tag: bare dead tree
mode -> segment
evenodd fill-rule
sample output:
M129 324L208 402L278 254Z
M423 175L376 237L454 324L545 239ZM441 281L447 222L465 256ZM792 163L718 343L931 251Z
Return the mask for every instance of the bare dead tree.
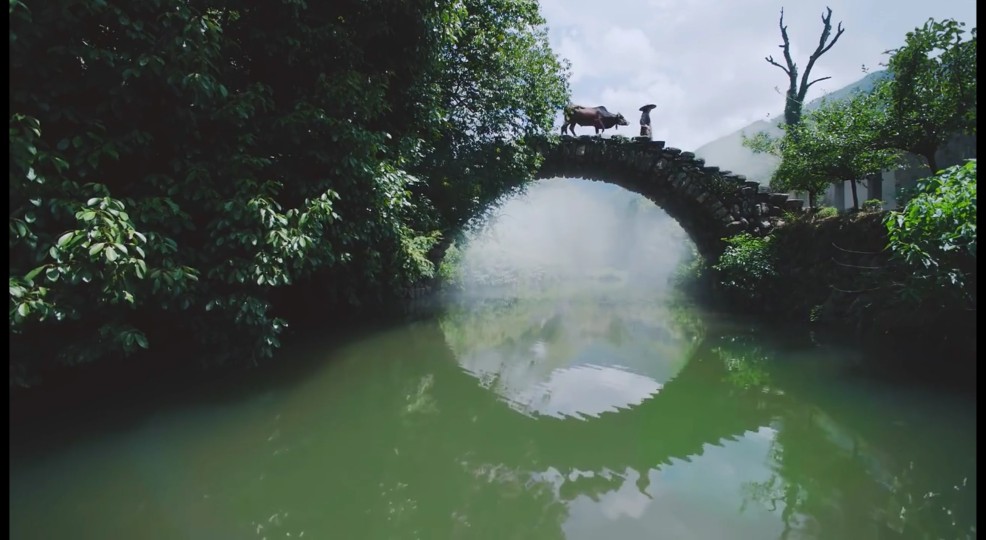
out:
M783 21L783 7L781 11L779 25L783 42L779 47L783 49L786 66L782 65L769 56L765 58L767 62L780 68L789 76L789 87L786 93L786 100L784 113L785 123L793 126L801 121L803 103L809 87L818 82L832 77L822 77L809 82L808 80L810 72L818 58L830 49L844 32L841 21L838 24L836 33L829 43L832 27L831 23L832 9L827 7L827 12L822 15L823 28L817 48L811 55L799 82L798 69L790 54L790 43L786 27Z

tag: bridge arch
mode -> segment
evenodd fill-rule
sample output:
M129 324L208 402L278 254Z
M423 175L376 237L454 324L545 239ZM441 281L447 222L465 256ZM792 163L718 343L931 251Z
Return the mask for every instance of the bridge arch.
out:
M656 203L678 222L692 239L703 256L716 258L725 247L722 238L746 231L759 236L765 235L778 225L784 211L802 211L804 200L790 198L787 194L766 192L755 182L747 181L745 177L708 165L692 153L665 146L664 141L653 141L644 137L627 138L623 137L604 138L587 136L550 136L530 142L545 158L534 178L541 179L558 177L581 178L614 184L641 195Z

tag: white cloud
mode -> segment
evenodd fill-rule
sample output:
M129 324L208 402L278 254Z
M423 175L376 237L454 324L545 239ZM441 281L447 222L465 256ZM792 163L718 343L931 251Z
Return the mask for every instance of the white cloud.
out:
M636 135L639 106L650 102L659 106L651 115L655 138L682 149L691 150L760 118L779 115L783 107L783 91L787 85L785 73L763 60L769 54L783 64L778 18L783 3L779 0L750 0L742 2L715 2L711 0L622 0L613 3L594 0L541 0L554 50L572 62L573 101L585 105L604 105L612 111L622 112L632 124L619 130L619 134ZM785 10L785 21L792 44L792 55L800 70L804 68L810 53L816 48L822 26L820 15L831 6L833 27L842 20L845 31L836 45L816 62L810 78L832 77L811 87L808 100L845 86L863 77L862 65L875 70L887 59L883 52L902 44L905 33L932 17L939 19L951 17L975 25L975 0L943 0L931 4L914 0L872 0L865 2L834 0L791 4ZM579 128L581 134L592 133L590 128Z
M647 34L641 28L623 28L616 25L603 29L589 29L583 32L569 32L558 41L556 52L572 62L573 70L572 83L577 82L587 77L602 78L638 73L643 69L651 70L661 65L658 53Z

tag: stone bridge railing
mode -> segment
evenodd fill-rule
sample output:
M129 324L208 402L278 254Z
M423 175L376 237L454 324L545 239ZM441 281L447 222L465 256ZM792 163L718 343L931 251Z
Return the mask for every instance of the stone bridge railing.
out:
M755 182L747 181L745 177L706 164L692 153L665 146L665 142L639 137L631 138L617 137L606 139L595 137L551 136L529 142L544 155L544 161L535 178L572 177L612 183L647 197L661 207L685 229L703 255L715 257L725 248L723 238L745 231L760 236L767 234L781 223L784 212L801 212L805 201L791 198L785 193L771 193Z

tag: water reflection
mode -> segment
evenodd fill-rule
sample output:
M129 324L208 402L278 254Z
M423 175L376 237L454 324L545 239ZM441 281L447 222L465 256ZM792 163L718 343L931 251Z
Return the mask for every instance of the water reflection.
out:
M936 394L925 389L903 388L847 377L860 352L832 346L792 348L790 341L764 340L762 334L747 332L711 337L708 351L728 368L727 382L757 397L777 428L766 458L771 472L766 478L744 483L742 511L757 505L779 516L783 528L779 538L972 538L976 536L974 479L969 476L975 472L974 411L968 398ZM928 415L933 408L947 416Z
M968 487L975 464L973 441L961 428L944 430L957 446L932 449L914 440L907 418L921 410L876 385L845 380L858 351L831 347L821 350L810 340L777 339L745 326L702 328L702 314L684 307L654 301L650 320L667 321L661 332L644 332L614 340L602 328L626 314L595 302L595 310L562 309L552 302L518 300L474 310L469 321L485 331L471 344L448 318L441 321L462 367L516 409L548 416L597 416L604 403L623 410L615 417L605 415L580 428L578 440L607 440L609 447L592 447L592 458L584 460L571 445L552 454L551 467L529 473L533 481L550 483L557 499L565 502L567 515L562 528L567 538L667 536L689 538L883 538L964 537L975 537L974 490ZM945 473L944 461L958 458L960 474L925 474L924 487L951 488L944 502L933 489L917 499L912 480L917 449L935 456L928 470ZM564 440L563 427L541 423L542 448ZM565 396L565 408L529 398L548 387ZM640 344L661 335L665 356ZM642 374L623 370L632 357L644 358ZM975 417L968 408L952 425L970 426ZM548 362L550 343L560 341L566 346ZM668 370L663 358L685 358ZM544 339L544 321L551 321L551 339ZM894 430L897 441L878 440ZM598 366L588 361L609 360L611 366ZM516 321L531 321L527 329Z
M464 365L483 366L466 341L445 338L454 321L420 322L378 335L327 356L318 371L285 388L261 388L219 406L195 404L147 419L138 429L89 441L37 460L21 457L11 459L11 534L13 538L245 538L249 537L452 538L959 538L975 536L975 465L974 418L963 401L855 381L828 367L844 353L796 346L747 329L709 326L695 342L671 321L664 325L671 338L636 345L658 360L671 342L685 359L648 373L630 360L628 349L607 344L612 356L586 354L607 324L579 323L577 318L559 325L558 335L581 336L581 329L598 329L552 353L549 339L529 339L546 347L533 367L510 367L513 360L529 366L531 356L504 354L496 341L478 349L498 351L488 363L504 383L487 385ZM575 390L569 374L611 376L613 393L591 398L571 393L570 399L524 409L506 398L544 385ZM584 359L617 358L623 368L595 369ZM621 409L588 417L593 408L625 402ZM647 392L632 390L639 379L648 381ZM685 320L696 315L678 313L664 321ZM532 351L519 337L515 351ZM552 369L535 366L550 357ZM937 408L923 405L933 396ZM632 330L623 343L636 341ZM587 421L569 416L579 411Z
M717 316L668 298L661 277L646 273L654 261L674 260L668 245L629 254L620 243L599 247L633 260L626 273L584 263L591 250L564 262L575 270L563 280L503 283L504 271L484 279L500 288L467 290L435 318L393 326L343 345L316 341L284 351L282 366L298 375L279 384L265 371L239 390L208 388L114 433L98 433L44 454L21 448L10 459L11 538L362 538L531 538L836 539L976 537L975 399L855 377L850 367L866 352L817 343L798 332L779 334L734 318ZM579 232L612 239L598 221L579 223ZM536 264L560 260L555 252L521 251ZM634 223L638 240L646 239L658 221ZM549 229L540 229L555 246L580 243L573 235L552 238ZM526 233L521 226L502 248Z
M681 368L692 341L678 329L654 322L667 320L667 309L660 298L633 298L628 288L600 290L587 287L562 299L548 294L514 297L510 299L466 298L442 317L440 323L460 366L518 411L534 416L586 418L633 407L654 396Z

